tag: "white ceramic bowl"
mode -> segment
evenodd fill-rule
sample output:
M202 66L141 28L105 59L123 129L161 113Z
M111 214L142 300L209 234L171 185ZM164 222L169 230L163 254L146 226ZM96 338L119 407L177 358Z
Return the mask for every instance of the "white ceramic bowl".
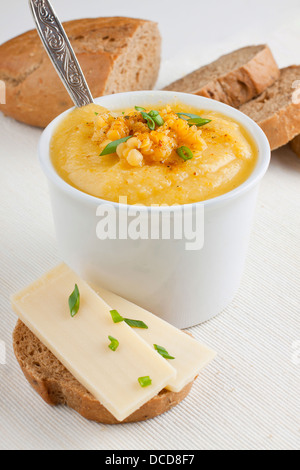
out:
M254 171L246 182L234 190L222 196L206 201L184 206L188 211L204 208L204 247L197 251L186 251L186 240L134 240L130 239L100 240L96 235L96 228L100 218L95 215L99 205L107 204L121 216L128 210L129 206L105 201L86 194L70 186L58 176L51 162L49 154L49 145L54 130L69 111L56 118L47 128L41 137L39 149L40 161L49 183L58 243L62 259L81 276L95 286L99 285L112 291L151 311L179 328L186 328L208 320L222 311L231 301L239 288L249 241L259 185L268 167L270 159L270 149L266 136L255 122L237 110L226 105L206 98L188 94L159 91L144 91L118 94L102 97L95 102L111 110L147 105L155 105L179 101L186 105L220 112L240 122L253 138L258 148L258 160ZM141 214L146 219L150 218L151 210L173 217L183 206L175 208L141 208Z

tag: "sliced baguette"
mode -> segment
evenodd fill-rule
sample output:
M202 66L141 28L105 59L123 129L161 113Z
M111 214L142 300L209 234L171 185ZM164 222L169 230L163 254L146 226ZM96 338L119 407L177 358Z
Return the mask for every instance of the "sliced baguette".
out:
M169 90L197 94L223 102L234 107L238 107L243 104L262 93L266 88L273 84L279 76L279 69L270 50L267 45L252 46L245 47L223 56L214 62L195 71L166 87L165 90Z
M157 79L160 63L161 39L157 24L151 21L128 18L115 17L107 18L81 19L64 23L65 28L88 82L94 97L121 92L148 89L152 89ZM0 79L6 83L6 104L0 106L0 110L5 114L25 123L35 126L44 127L58 115L74 105L60 80L44 49L36 31L32 30L5 43L0 46Z
M267 136L272 150L276 149L288 143L296 136L300 133L300 100L296 99L297 91L297 81L300 80L300 66L291 66L280 70L280 77L272 86L267 89L258 97L240 107L239 109L258 123Z
M31 385L43 399L48 404L53 406L58 405L66 405L76 411L87 419L106 424L115 424L119 423L104 406L99 403L73 376L60 362L38 339L19 319L13 334L13 343L15 355L26 378ZM123 421L123 423L141 421L153 418L169 410L178 404L187 396L191 389L193 382L184 387L178 394L164 389L160 393Z

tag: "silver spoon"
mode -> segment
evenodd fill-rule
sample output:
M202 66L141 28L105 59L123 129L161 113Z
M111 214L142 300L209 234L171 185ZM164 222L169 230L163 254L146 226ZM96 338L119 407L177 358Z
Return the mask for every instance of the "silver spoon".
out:
M74 103L78 108L94 102L93 98L81 68L69 40L61 23L57 17L49 0L29 0L30 5L39 35L48 54L61 79L64 84Z

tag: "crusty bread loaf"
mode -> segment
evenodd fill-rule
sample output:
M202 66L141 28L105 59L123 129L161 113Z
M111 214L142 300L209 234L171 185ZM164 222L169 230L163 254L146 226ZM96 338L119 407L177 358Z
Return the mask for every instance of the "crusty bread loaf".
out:
M278 67L270 50L267 45L257 45L243 48L223 56L214 62L199 69L166 87L165 90L172 90L180 92L192 93L214 99L223 102L232 106L237 107L257 96L273 83L279 77L279 72Z
M75 51L94 97L121 92L148 89L152 89L157 79L160 62L161 39L157 24L149 21L128 18L116 17L107 18L83 19L64 23L65 29ZM6 83L6 104L0 106L0 110L7 115L25 123L35 126L44 127L59 114L74 105L73 104L44 49L37 32L33 30L15 38L5 43L0 46L0 79Z
M290 142L290 146L293 151L300 157L300 135L298 135Z
M117 424L118 422L107 409L96 400L73 376L60 362L39 340L19 319L13 334L13 342L15 355L27 380L48 405L66 405L75 410L87 419L106 424ZM123 422L133 422L146 420L157 416L169 410L178 404L188 395L193 383L190 383L179 393L172 392L164 389L156 396L127 418Z
M300 66L291 66L280 70L280 79L267 89L258 97L240 107L239 110L246 114L259 124L267 136L272 150L276 149L286 144L300 133L300 101L297 95L297 83L300 79Z

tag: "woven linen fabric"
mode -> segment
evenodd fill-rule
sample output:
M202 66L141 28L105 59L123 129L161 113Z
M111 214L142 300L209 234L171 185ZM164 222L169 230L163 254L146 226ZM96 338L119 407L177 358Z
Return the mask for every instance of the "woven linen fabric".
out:
M271 165L261 187L246 267L241 288L231 305L217 317L190 330L197 339L218 351L218 357L199 377L187 399L168 413L147 422L110 426L89 422L67 407L50 408L31 388L24 377L13 354L12 335L17 318L11 309L9 297L60 262L57 251L47 184L37 160L37 145L41 132L0 115L0 327L0 449L82 449L133 450L138 449L161 450L226 449L297 449L300 445L300 317L300 161L287 146L273 153ZM284 66L300 60L299 46L300 34L300 12L295 1L287 0L283 14L278 7L280 2L252 0L246 28L225 26L221 13L216 15L212 25L219 34L211 35L205 24L200 36L209 38L203 47L191 46L188 36L181 35L181 48L167 46L174 36L173 28L179 30L181 26L179 2L172 0L175 10L172 29L168 22L168 12L166 6L159 15L165 48L158 87L162 87L187 72L216 58L221 54L244 45L268 41L280 65ZM123 2L116 1L97 10L97 0L85 5L73 1L76 16L124 14ZM158 19L146 6L135 0L127 5L126 15ZM24 25L7 21L4 14L1 19L2 41L24 30ZM70 1L54 2L57 12L70 19ZM258 7L264 11L268 7L274 17L264 17L264 22L254 17ZM11 18L19 0L11 0L6 13ZM28 29L34 25L24 5L24 16ZM193 11L185 12L185 20L195 26ZM235 8L242 3L231 0L225 9ZM208 19L211 6L207 5L200 10ZM154 10L163 2L152 0L151 5ZM191 0L189 4L196 9L197 1Z

